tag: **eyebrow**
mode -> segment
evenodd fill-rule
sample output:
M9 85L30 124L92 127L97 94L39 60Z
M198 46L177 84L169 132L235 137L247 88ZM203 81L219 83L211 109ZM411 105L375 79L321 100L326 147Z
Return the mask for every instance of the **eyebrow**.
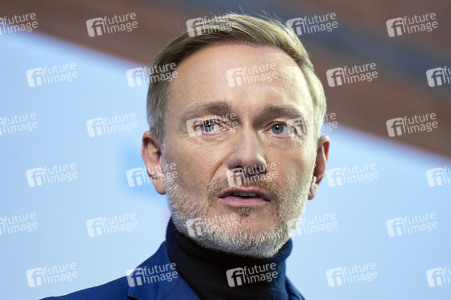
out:
M259 114L256 120L256 124L262 124L270 120L274 120L278 118L297 119L293 124L304 124L300 129L303 135L309 135L309 126L307 126L305 117L303 113L293 105L279 104L271 104L273 105L268 105L264 107L263 111Z
M264 107L263 111L261 112L257 118L258 120L263 119L275 119L281 117L285 117L290 119L301 118L305 123L305 118L303 113L294 106L282 104L283 105L276 104L272 104Z
M232 112L231 104L228 101L222 100L218 101L205 103L196 103L189 105L187 109L180 115L179 119L183 124L188 120L201 116L208 114L220 116L226 116Z

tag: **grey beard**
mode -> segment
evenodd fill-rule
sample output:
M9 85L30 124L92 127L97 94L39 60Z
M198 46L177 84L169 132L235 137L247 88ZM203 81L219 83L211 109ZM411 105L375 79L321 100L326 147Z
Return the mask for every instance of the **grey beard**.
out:
M252 211L250 208L239 208L237 212L238 220L233 228L228 228L208 221L208 213L213 201L208 195L203 199L199 200L190 200L175 181L167 181L166 184L170 209L172 214L172 218L177 230L190 237L200 245L206 248L212 249L243 256L262 258L274 256L283 246L289 239L296 229L296 226L303 214L309 191L309 182L300 184L294 180L286 189L288 192L285 199L278 188L272 188L278 191L277 200L275 204L275 208L277 216L277 222L262 233L254 233L251 227L246 226L247 219ZM189 235L187 223L191 220L198 218L204 221L202 233L201 235Z

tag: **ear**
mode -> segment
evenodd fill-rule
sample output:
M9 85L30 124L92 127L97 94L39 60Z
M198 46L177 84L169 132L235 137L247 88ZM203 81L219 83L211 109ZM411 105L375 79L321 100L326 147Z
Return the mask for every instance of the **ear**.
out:
M166 186L165 188L164 173L162 159L161 145L159 140L156 135L149 131L143 133L142 144L141 155L143 159L146 166L147 172L150 177L155 188L158 193L163 195L165 192Z
M320 184L324 176L327 162L329 154L330 139L326 136L321 136L318 141L316 160L311 184L308 199L310 200L314 198L316 194Z

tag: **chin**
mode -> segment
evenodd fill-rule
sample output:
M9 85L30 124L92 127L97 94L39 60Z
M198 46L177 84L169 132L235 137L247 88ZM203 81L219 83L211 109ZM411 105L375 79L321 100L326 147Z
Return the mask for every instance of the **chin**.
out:
M241 233L246 233L251 234L257 237L265 235L265 233L273 232L276 231L276 226L275 222L262 221L255 218L252 218L248 220L246 219L240 222L240 223L237 227L233 228L233 226L230 230L231 235L235 234L239 235Z
M290 238L288 233L275 225L270 223L262 223L256 220L248 220L246 225L242 223L246 222L242 220L235 226L228 226L220 228L216 228L205 235L197 239L198 244L211 249L243 256L263 258L274 256Z

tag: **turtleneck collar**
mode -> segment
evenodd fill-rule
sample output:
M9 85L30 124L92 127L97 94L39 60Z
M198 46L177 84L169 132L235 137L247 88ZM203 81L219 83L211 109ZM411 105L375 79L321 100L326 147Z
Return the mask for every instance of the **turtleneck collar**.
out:
M288 299L288 293L286 288L285 261L292 251L292 243L291 238L277 254L269 258L250 258L204 248L177 230L171 219L168 224L166 236L166 240L169 258L175 263L178 272L201 299Z

